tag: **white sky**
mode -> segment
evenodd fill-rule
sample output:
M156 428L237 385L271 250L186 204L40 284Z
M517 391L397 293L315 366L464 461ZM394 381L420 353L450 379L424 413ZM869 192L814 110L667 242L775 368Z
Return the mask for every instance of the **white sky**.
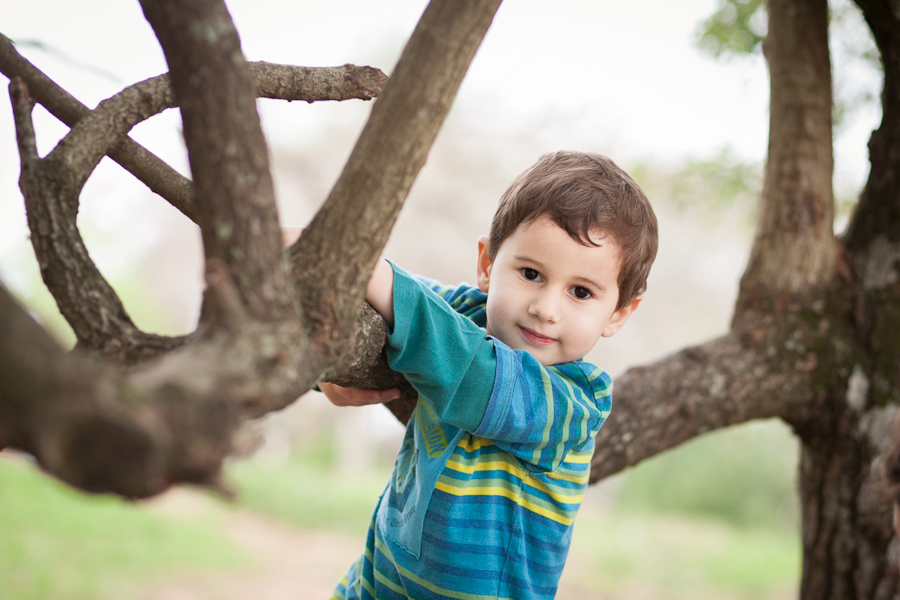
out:
M523 128L533 121L564 120L600 139L614 140L624 152L669 157L708 153L728 143L747 158L761 158L765 153L767 92L765 67L760 59L720 65L696 52L690 41L698 22L713 11L714 0L687 0L677 3L654 0L634 0L630 2L514 0L503 4L462 88L458 107L476 113L487 127ZM313 66L371 63L389 72L402 45L426 4L421 0L301 2L274 0L233 0L227 3L241 34L245 52L249 59ZM72 67L29 47L21 50L90 107L125 85L165 71L163 57L137 2L34 0L7 4L0 11L3 33L17 41L41 40L73 59L116 75L119 83Z
M541 152L565 148L602 152L627 165L631 160L652 160L675 164L689 157L709 157L727 145L742 159L762 161L765 157L768 125L768 75L761 56L722 63L700 54L692 44L698 24L715 10L716 0L619 0L508 0L500 9L463 85L450 119L480 134L522 138ZM166 71L163 55L136 1L33 0L0 4L0 32L18 42L38 41L51 46L62 57L22 44L19 50L56 81L90 107L129 84ZM282 0L231 0L227 3L238 28L247 58L308 66L371 64L389 72L426 4L425 0L290 2ZM17 186L18 158L8 96L0 93L0 276L15 289L29 284L18 266L29 252L22 200ZM370 103L265 103L260 109L272 149L301 147L321 138L339 120L362 124ZM845 129L836 147L838 177L858 184L867 174L865 143L878 115L863 115ZM180 170L187 171L175 111L136 127L133 136ZM102 164L82 198L127 195L119 186L124 174ZM47 153L67 129L38 107L35 112L40 153ZM129 223L128 205L105 203L101 211L85 201L79 223L90 227L91 219ZM101 268L129 258L128 251L103 253L91 251ZM154 236L149 228L134 227L127 240L140 245L142 237ZM536 153L511 170L515 173L534 161Z

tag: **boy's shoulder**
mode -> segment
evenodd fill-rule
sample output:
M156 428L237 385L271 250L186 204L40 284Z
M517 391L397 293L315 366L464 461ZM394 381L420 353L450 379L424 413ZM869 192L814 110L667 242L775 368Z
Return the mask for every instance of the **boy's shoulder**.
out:
M412 276L439 296L456 312L472 321L480 327L485 327L487 320L485 309L488 295L478 288L465 283L454 286L446 285L434 280L418 275Z
M580 359L574 361L552 365L542 365L538 359L524 350L515 350L498 340L494 344L497 351L498 365L498 374L503 374L503 378L520 378L530 386L535 393L550 394L549 389L555 389L555 395L570 396L578 390L597 401L611 396L612 380L609 374L598 366Z

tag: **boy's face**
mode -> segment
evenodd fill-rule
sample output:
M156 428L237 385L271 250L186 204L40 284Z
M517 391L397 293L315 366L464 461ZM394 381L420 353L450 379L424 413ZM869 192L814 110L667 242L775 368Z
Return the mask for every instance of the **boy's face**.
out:
M513 348L527 351L545 365L559 364L582 358L600 338L614 335L627 320L640 302L641 296L618 311L618 247L598 231L590 237L599 246L585 246L573 239L545 215L526 226L521 226L502 243L492 262L488 255L488 241L486 237L479 239L478 287L487 294L487 332Z

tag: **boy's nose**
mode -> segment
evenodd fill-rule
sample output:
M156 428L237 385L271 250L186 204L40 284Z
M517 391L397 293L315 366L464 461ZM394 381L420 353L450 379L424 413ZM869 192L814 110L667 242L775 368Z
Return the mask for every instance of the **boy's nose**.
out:
M542 321L554 323L559 320L559 304L558 300L553 293L545 292L536 295L532 300L529 307L529 313Z

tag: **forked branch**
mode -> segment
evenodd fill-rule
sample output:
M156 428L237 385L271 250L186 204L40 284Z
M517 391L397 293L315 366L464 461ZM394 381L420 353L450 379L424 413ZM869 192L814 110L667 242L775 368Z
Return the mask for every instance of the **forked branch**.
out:
M231 437L241 421L287 405L322 376L345 348L315 342L295 309L279 235L261 131L253 108L255 95L248 68L239 61L237 37L223 4L216 0L145 0L144 5L170 60L175 93L184 114L185 134L197 183L196 214L203 231L207 257L207 319L185 345L125 372L107 362L66 355L2 292L0 300L0 443L32 452L48 471L80 488L138 497L154 494L181 480L215 485L223 458L231 451ZM327 233L327 220L311 227L314 237L366 239L343 252L340 242L309 245L319 253L294 251L295 260L321 260L324 273L337 276L304 281L306 285L324 287L315 324L318 334L352 328L364 282L416 174L499 2L434 0L420 23L396 72L404 74L384 108L373 118L329 204L330 214L342 210L355 217L347 224ZM74 131L41 168L65 158L79 167L69 171L51 220L66 222L77 207L77 188L102 154L98 146L80 151L69 142L114 138L132 117L119 114L95 131ZM326 305L333 298L349 291L358 295L340 306L353 309L341 327L327 317L344 315ZM135 110L144 115L151 107L145 102ZM370 208L378 218L360 218ZM23 157L38 160L26 147Z
M306 68L260 62L250 63L260 97L288 100L300 100L308 102L355 99L370 100L377 96L387 78L379 69L346 65L340 67ZM117 142L107 154L156 193L194 221L192 183L152 153L128 137ZM90 109L64 90L17 52L9 39L0 34L0 71L9 78L21 77L31 91L32 98L71 128L90 113ZM165 88L155 88L165 95L169 93ZM160 100L154 97L150 102L156 103Z

